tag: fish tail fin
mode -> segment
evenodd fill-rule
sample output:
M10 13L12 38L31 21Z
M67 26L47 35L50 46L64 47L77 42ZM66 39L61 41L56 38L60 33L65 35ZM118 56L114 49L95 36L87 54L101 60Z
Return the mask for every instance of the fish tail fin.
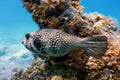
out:
M107 39L107 37L105 36L93 36L95 37L91 37L85 38L85 41L83 43L83 47L87 53L88 54L91 56L95 57L96 58L101 58L105 53L107 49L108 44Z

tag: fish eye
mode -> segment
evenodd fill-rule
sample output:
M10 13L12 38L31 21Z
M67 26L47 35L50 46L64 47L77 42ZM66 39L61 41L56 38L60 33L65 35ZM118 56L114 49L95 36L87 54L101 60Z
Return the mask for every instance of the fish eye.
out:
M30 35L28 32L27 34L25 34L26 39L29 39Z

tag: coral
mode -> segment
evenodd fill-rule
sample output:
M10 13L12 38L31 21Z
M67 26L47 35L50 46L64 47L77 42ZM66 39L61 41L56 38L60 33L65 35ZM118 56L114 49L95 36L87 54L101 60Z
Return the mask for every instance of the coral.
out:
M31 13L32 13L32 17L35 22L41 27L39 28L52 28L61 29L67 32L68 33L76 35L82 37L90 36L94 35L101 34L101 30L106 30L110 31L110 30L114 31L117 30L117 24L115 20L113 18L109 17L105 17L105 16L98 13L93 13L87 14L83 13L83 6L80 6L80 4L78 0L47 0L46 2L43 0L43 2L45 3L41 4L37 3L42 0L37 1L26 0L28 1L24 1L23 3L27 10L28 11ZM54 1L59 1L55 3L54 4ZM53 1L53 2L49 2L49 1Z
M37 60L38 61L32 63L32 65L25 70L22 70L18 72L15 72L13 75L12 80L67 80L65 79L72 80L79 80L79 76L78 71L71 67L61 63L52 65L52 64L47 61L48 60L42 60L41 59ZM68 74L69 73L71 74Z
M91 36L98 35L103 35L107 36L109 44L108 49L104 56L100 59L98 59L91 57L86 54L84 50L80 49L76 49L72 50L69 54L63 57L58 58L48 57L50 58L45 58L45 60L38 60L34 62L31 66L24 70L19 71L13 74L12 79L13 80L120 80L120 35L120 31L117 31L117 22L113 18L105 16L96 12L87 14L83 12L83 6L81 6L79 0L23 0L23 4L25 8L26 8L28 12L32 13L32 17L35 22L39 25L41 29L44 28L50 28L61 29L70 34L72 34L81 37Z

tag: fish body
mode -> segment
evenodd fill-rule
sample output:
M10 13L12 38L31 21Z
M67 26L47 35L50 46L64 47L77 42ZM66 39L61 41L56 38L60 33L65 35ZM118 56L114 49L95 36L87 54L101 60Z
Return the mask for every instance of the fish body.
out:
M43 56L50 57L48 56L55 57L59 57L67 55L71 50L71 49L76 48L83 48L88 54L97 58L101 58L104 54L107 48L107 38L104 36L98 36L92 37L82 38L72 35L69 34L64 32L65 31L54 29L42 29L37 31L29 33L26 34L24 40L23 38L23 42L22 42L25 47L29 50L38 55Z

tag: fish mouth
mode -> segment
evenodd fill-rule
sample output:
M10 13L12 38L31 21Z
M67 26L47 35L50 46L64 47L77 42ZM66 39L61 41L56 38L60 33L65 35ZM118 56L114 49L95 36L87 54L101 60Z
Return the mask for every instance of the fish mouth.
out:
M26 39L27 38L24 38L21 43L23 44L25 48L29 49L30 45L29 47L26 42L27 42Z
M24 42L23 39L21 43L24 45Z
M25 45L26 39L24 37L21 42L24 46Z

